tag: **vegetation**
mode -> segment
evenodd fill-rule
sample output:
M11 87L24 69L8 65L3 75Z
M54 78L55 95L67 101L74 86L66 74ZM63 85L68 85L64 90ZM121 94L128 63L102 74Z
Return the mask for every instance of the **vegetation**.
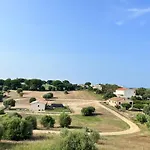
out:
M92 116L95 111L95 108L91 106L89 107L82 108L81 112L83 116Z
M67 131L69 132L65 132L65 134L60 134L64 136L62 138L61 136L58 142L57 140L55 143L52 147L53 150L63 150L61 149L66 150L97 150L96 146L95 145L95 139L85 131L75 132L71 132ZM59 145L58 143L59 142Z
M71 125L72 120L70 116L66 113L65 114L64 112L60 114L59 118L59 122L61 127L69 127L69 125Z
M104 94L103 98L106 100L107 100L113 97L116 97L115 93L114 95L113 92L108 92Z
M120 105L125 108L127 111L130 107L131 109L131 104L127 103L124 103Z
M12 140L18 140L16 141L20 140L29 139L32 135L32 127L31 123L25 120L18 117L14 117L6 115L4 117L3 115L0 119L4 129L3 132L4 130L3 135L3 139Z
M37 129L37 120L35 116L29 115L31 116L26 116L25 119L26 120L32 124L33 129Z
M48 94L44 94L43 97L45 100L49 100L49 99L53 98L53 93L46 93Z
M10 110L10 108L15 106L16 101L13 99L7 99L3 101L3 106L4 104L5 108L9 108Z
M143 110L143 111L145 114L150 116L150 105L146 105Z
M146 123L147 121L146 115L144 114L139 113L139 115L138 113L136 117L137 121L138 121L142 124Z
M54 119L50 116L48 115L46 115L42 117L40 122L42 122L40 123L44 126L43 127L49 128L53 128L55 123L55 119Z
M15 117L22 118L22 117L19 113L15 112L9 115L12 117Z
M18 88L17 91L18 95L19 94L23 92L23 89L22 88Z
M3 131L4 133L3 129L4 130L2 125L0 123L0 141L3 135Z
M65 89L64 94L69 94L67 90L66 91Z
M6 108L1 107L0 110L0 115L1 115L5 114L4 109Z
M37 100L36 99L35 97L31 97L29 101L29 103L31 103Z
M0 92L0 102L4 101L3 100L3 94L4 93Z

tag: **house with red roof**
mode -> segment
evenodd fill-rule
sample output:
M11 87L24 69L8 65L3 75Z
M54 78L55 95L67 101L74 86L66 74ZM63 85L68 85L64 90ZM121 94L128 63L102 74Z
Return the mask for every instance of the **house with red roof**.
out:
M136 89L131 88L127 88L121 87L123 88L118 88L114 93L117 97L121 97L129 99L128 98L130 99L131 97L136 95Z

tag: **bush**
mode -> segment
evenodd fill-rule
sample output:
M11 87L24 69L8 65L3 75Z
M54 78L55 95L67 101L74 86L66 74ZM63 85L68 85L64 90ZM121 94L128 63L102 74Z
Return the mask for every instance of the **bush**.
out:
M43 126L44 127L49 128L53 128L55 123L55 118L54 120L51 116L47 115L45 117L44 115L41 119L41 121L40 121Z
M37 100L36 99L35 97L31 97L29 101L29 103L31 103Z
M8 86L4 86L3 89L3 91L7 92L9 90Z
M3 94L4 93L0 92L0 102L4 101L3 100Z
M17 112L10 114L11 117L15 117L22 118L22 116L18 113Z
M136 108L140 110L144 108L144 104L135 104L134 103L133 108Z
M72 120L70 116L66 113L64 113L64 112L60 114L59 121L61 127L69 127L69 125L71 125Z
M5 107L6 108L14 107L16 102L14 99L7 99L3 101L3 104Z
M0 110L0 115L1 115L5 114L4 109L6 108L1 107Z
M3 132L4 130L2 125L0 123L0 141L3 135Z
M19 95L21 97L23 97L24 93L22 92L20 92Z
M115 93L114 95L113 92L109 92L107 93L102 97L106 100L107 100L111 98L116 97Z
M131 109L131 104L127 103L124 103L120 105L125 108L127 111L130 107Z
M142 125L143 124L148 121L147 120L147 119L145 115L146 114L139 114L141 113L137 114L136 118L138 122L139 121Z
M4 118L3 116L2 122L3 128L4 126L4 131L3 138L9 140L16 140L16 141L20 140L29 139L32 135L32 129L33 131L31 123L23 119L17 117L13 117L5 116Z
M25 117L25 120L29 121L32 125L33 129L37 129L37 120L35 116L30 115L30 116Z
M93 131L90 132L90 136L94 143L97 143L100 138L100 135L98 131L91 130Z
M67 90L66 91L65 89L64 94L69 94Z
M150 105L146 105L143 110L143 111L145 114L150 116Z
M22 92L23 92L22 88L18 88L17 91L18 94Z
M53 98L53 93L46 93L48 94L44 94L43 97L44 99L48 100L52 98Z
M52 145L51 149L54 150L97 150L96 145L95 147L95 143L91 136L86 132L80 131L73 131L75 132L70 132L67 134L65 135L67 136L60 137L60 139L56 141L54 145Z
M82 108L81 112L83 116L92 116L95 111L95 108L91 106L89 107Z

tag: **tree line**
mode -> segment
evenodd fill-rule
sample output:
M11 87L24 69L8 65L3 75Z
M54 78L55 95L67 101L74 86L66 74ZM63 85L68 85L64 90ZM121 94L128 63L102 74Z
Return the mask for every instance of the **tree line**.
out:
M11 79L10 78L5 80L4 79L0 79L0 90L5 90L3 91L12 90L17 90L18 88L22 88L22 90L40 91L46 91L44 90L51 91L63 91L68 90L66 91L79 90L81 87L79 85L70 83L68 80L61 81L59 80L47 80L47 81L39 79L25 79L23 78Z

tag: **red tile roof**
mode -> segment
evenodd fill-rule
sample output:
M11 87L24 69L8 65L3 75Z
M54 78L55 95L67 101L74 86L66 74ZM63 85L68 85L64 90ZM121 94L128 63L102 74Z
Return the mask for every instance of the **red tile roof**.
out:
M122 88L124 87L116 89L122 91L128 90L126 89L128 88Z

